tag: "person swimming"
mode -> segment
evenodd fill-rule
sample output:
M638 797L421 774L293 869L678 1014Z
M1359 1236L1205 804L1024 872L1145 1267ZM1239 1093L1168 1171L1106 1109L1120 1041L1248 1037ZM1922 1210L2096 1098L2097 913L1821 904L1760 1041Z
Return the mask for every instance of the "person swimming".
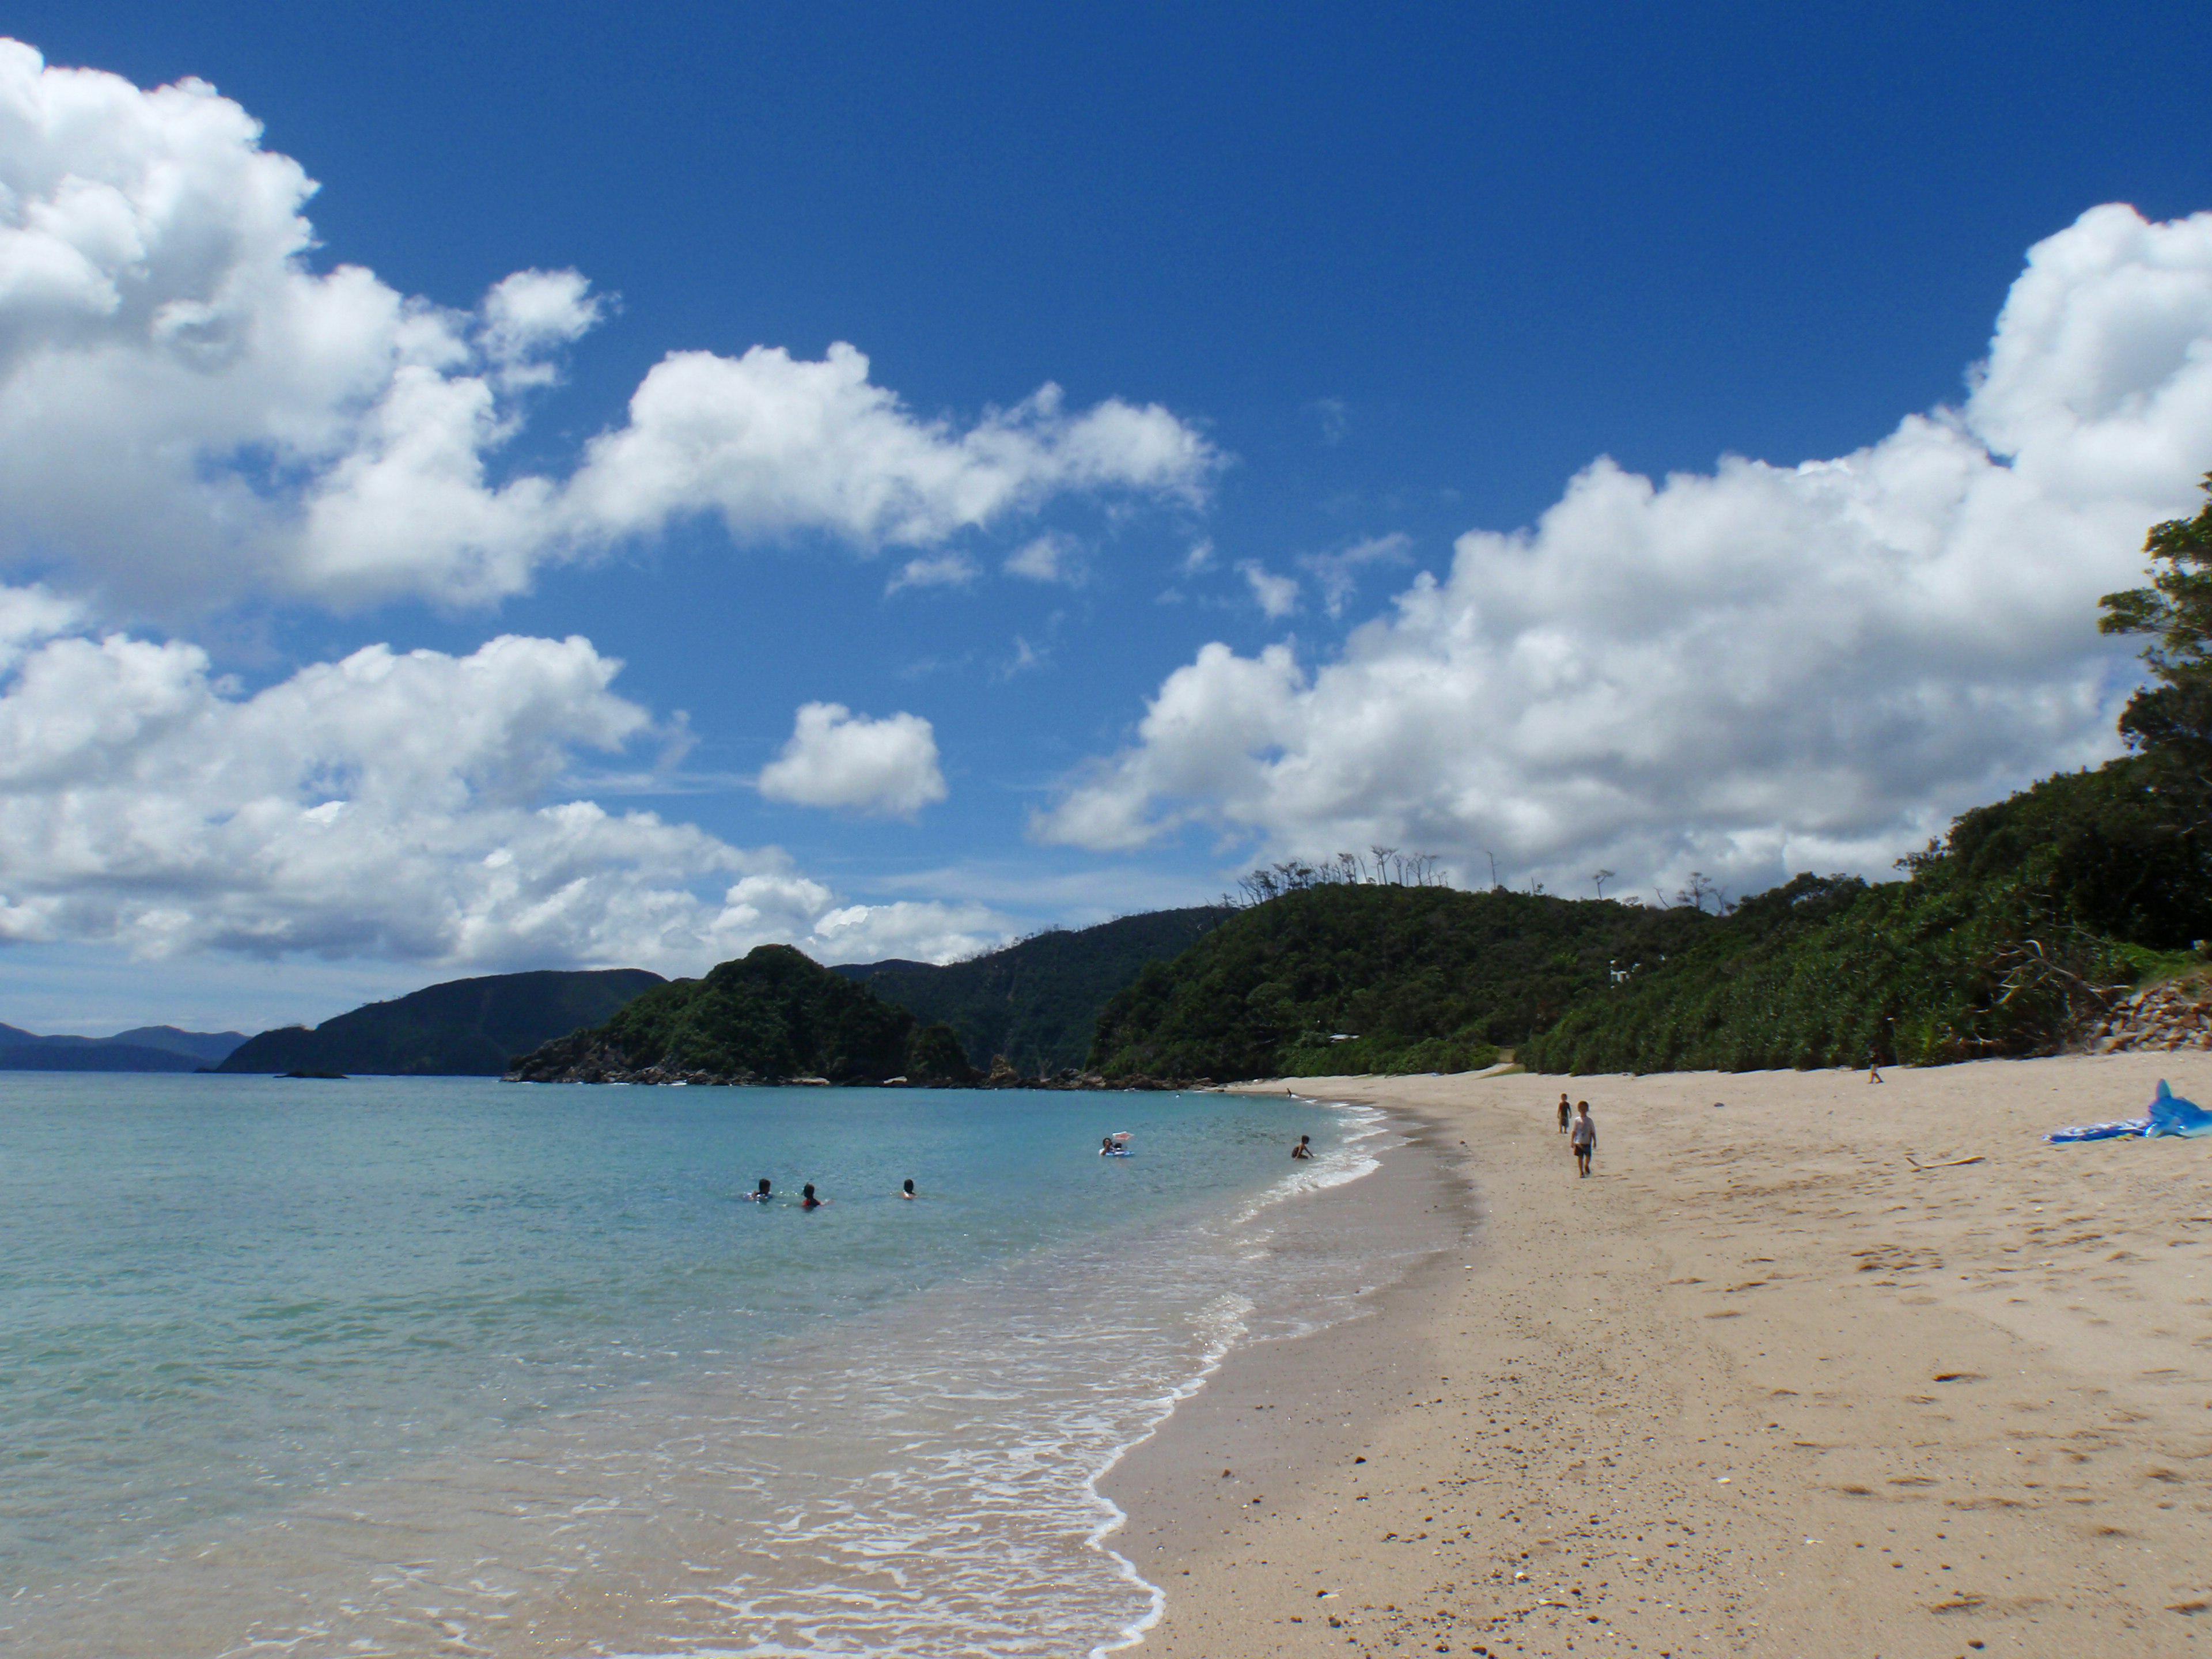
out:
M915 1181L910 1177L904 1180L900 1195L902 1199L910 1200L915 1199Z
M816 1197L816 1190L813 1183L806 1183L802 1189L802 1197L800 1207L805 1211L811 1211L815 1208L821 1207L825 1201Z
M1103 1138L1100 1151L1100 1156L1114 1156L1117 1150L1113 1136L1109 1135Z
M772 1201L771 1192L771 1184L769 1178L762 1177L758 1182L757 1190L748 1196L752 1202L767 1203Z
M1291 1149L1290 1156L1293 1160L1304 1160L1312 1158L1315 1155L1311 1150L1310 1135L1302 1134L1295 1146Z

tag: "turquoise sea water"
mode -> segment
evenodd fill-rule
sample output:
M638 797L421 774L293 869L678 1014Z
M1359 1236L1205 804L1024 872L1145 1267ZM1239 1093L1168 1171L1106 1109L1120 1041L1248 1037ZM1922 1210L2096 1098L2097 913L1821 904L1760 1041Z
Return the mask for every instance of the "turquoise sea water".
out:
M1350 1243L1298 1235L1301 1192L1358 1176L1383 1134L1372 1114L1303 1102L1217 1096L538 1087L476 1080L0 1075L0 1650L42 1655L417 1653L1073 1654L1112 1646L1150 1616L1158 1594L1097 1539L1116 1517L1092 1482L1235 1342L1310 1321L1378 1277ZM1096 1156L1108 1130L1132 1132L1133 1158ZM1285 1157L1300 1133L1322 1150L1310 1165ZM830 1202L811 1214L796 1205L807 1180ZM777 1202L744 1200L765 1175Z

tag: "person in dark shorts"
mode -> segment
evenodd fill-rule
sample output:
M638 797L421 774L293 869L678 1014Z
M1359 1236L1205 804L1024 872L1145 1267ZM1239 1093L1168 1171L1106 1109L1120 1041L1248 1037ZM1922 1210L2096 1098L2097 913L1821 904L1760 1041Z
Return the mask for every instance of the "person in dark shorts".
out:
M1596 1139L1595 1126L1590 1115L1589 1102L1578 1102L1571 1128L1571 1145L1580 1176L1586 1177L1589 1175Z
M1559 1133L1564 1135L1569 1133L1571 1111L1568 1097L1563 1091L1558 1103L1558 1121Z

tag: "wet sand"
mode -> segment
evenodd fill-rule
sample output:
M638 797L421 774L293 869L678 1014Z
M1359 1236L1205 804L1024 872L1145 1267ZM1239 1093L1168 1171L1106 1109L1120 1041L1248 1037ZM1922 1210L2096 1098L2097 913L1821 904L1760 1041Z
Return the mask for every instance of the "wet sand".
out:
M1345 1190L1374 1205L1456 1206L1459 1238L1346 1324L1242 1352L1105 1483L1132 1518L1115 1542L1168 1595L1168 1608L1139 1652L1223 1659L1249 1654L1771 1655L2179 1654L2212 1640L2212 1140L2045 1145L2051 1127L2141 1115L2158 1079L2212 1103L2212 1055L2130 1054L1891 1071L1879 1087L1859 1073L1298 1079L1297 1092L1376 1103L1420 1124L1426 1160L1452 1178L1421 1187L1378 1176ZM1579 1181L1553 1112L1561 1086L1591 1103L1601 1128L1595 1176Z

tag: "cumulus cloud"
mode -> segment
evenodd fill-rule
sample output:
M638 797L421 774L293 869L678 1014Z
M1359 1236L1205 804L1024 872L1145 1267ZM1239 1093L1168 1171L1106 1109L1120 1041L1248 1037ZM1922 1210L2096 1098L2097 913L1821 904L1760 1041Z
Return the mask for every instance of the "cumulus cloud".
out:
M1711 473L1650 481L1598 460L1528 532L1467 533L1443 580L1422 574L1329 659L1309 664L1279 644L1250 658L1212 643L1163 683L1127 747L1076 777L1034 827L1042 838L1100 848L1133 848L1194 823L1272 853L1317 854L1379 842L1444 853L1468 878L1487 879L1489 853L1507 870L1577 891L1600 866L1671 887L1692 866L1752 884L1802 868L1881 871L1960 810L2033 777L2112 754L2114 707L2134 680L2125 647L2095 635L2097 596L2140 580L2145 527L2194 507L2196 479L2212 465L2212 215L2151 225L2124 206L2101 206L2032 250L1961 406L1909 417L1883 441L1847 456L1787 467L1731 457Z
M798 709L793 733L776 760L763 769L757 783L761 793L770 799L811 806L839 808L911 817L926 805L943 800L947 794L930 721L903 712L878 720L855 715L844 704L811 702Z
M981 906L850 905L775 849L741 850L691 825L567 797L563 783L577 754L615 752L654 733L648 714L611 690L619 665L584 641L501 636L466 656L372 646L245 696L228 689L195 646L82 631L71 606L37 590L0 589L0 940L115 942L150 957L216 949L258 956L380 957L457 969L628 964L690 974L761 942L784 939L834 961L871 953L950 958L1003 938L1005 928Z
M606 305L574 271L521 271L503 278L466 312L400 294L359 266L312 270L313 228L301 210L315 187L295 161L262 149L258 123L198 80L145 91L112 74L49 68L30 46L0 40L0 557L142 605L179 607L261 589L347 606L409 593L453 605L486 602L525 588L539 566L708 516L742 541L821 533L863 550L929 546L1074 491L1196 500L1217 459L1200 436L1164 409L1114 399L1073 410L1053 385L964 427L919 416L870 379L866 357L842 343L816 362L761 346L736 357L672 352L639 385L622 423L592 441L568 476L498 475L500 456L524 425L529 396L557 379L562 353L601 319Z
M1300 583L1295 577L1272 573L1257 561L1243 561L1236 568L1245 578L1255 603L1268 619L1276 621L1297 611L1300 596Z

